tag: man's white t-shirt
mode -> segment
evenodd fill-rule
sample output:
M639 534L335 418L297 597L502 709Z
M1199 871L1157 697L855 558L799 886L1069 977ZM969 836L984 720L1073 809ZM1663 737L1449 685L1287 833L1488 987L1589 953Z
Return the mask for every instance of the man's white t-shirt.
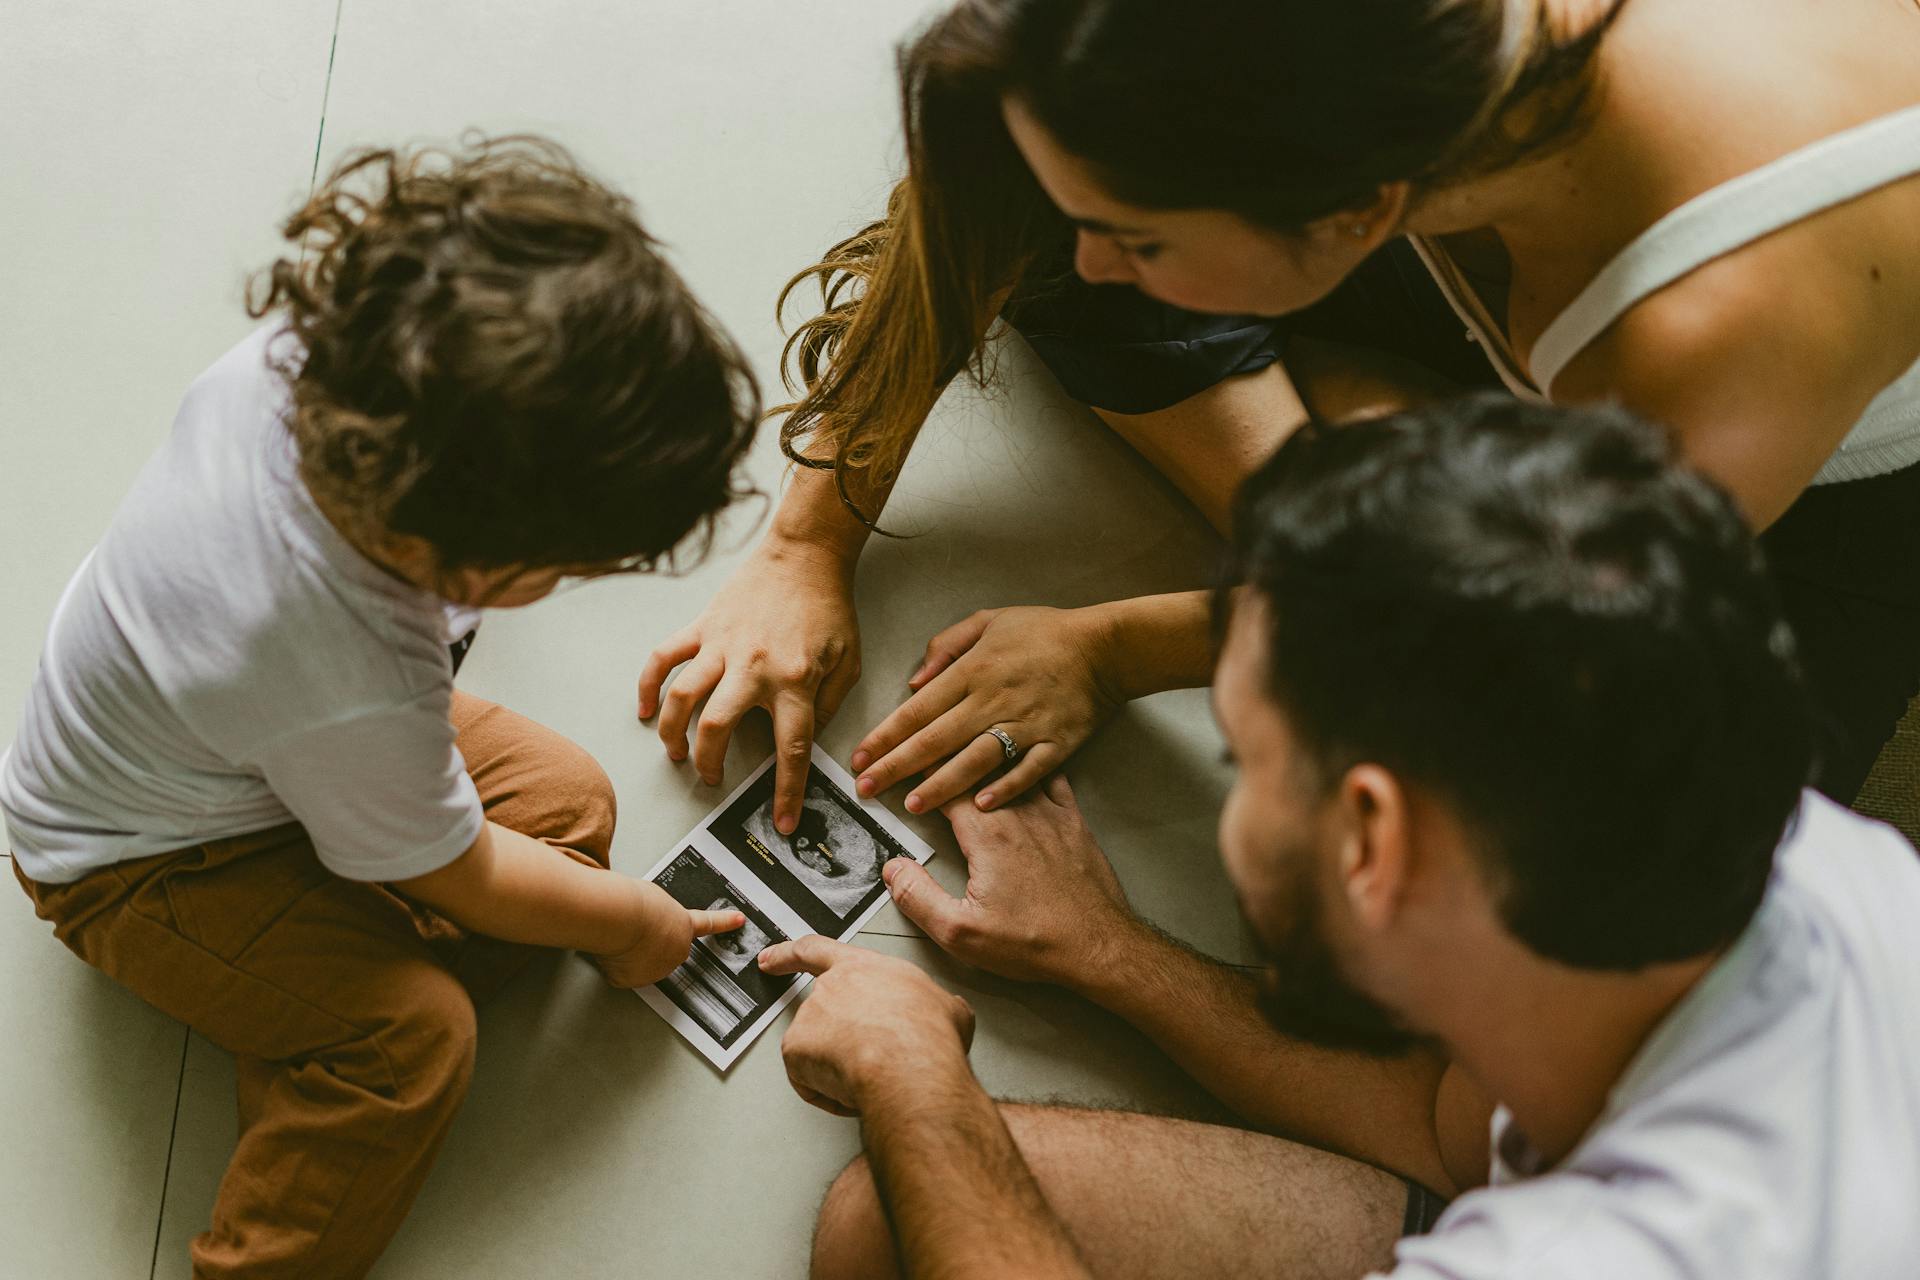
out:
M1920 1275L1920 860L1900 836L1809 792L1785 844L1764 906L1746 933L1660 1026L1617 1085L1602 1115L1576 1150L1552 1170L1542 1170L1507 1112L1495 1115L1492 1184L1455 1201L1428 1235L1402 1241L1392 1280L1907 1280Z
M478 839L482 807L453 740L451 642L469 631L479 616L397 580L360 555L321 514L298 477L285 380L268 363L299 351L285 334L262 328L225 355L190 387L166 443L145 469L59 602L14 743L0 766L0 806L19 867L36 882L65 883L114 863L299 821L328 869L355 880L394 880L425 874L451 861Z

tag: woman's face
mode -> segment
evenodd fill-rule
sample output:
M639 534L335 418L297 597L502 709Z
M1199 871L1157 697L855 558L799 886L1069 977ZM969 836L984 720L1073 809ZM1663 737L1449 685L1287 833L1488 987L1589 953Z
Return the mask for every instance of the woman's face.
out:
M1391 231L1382 213L1355 212L1324 219L1299 234L1284 234L1255 225L1234 212L1198 209L1144 209L1121 202L1108 194L1086 163L1062 148L1016 97L1003 102L1003 115L1017 147L1052 202L1079 227L1075 269L1091 284L1130 284L1152 297L1189 310L1225 314L1284 315L1304 308L1327 296Z

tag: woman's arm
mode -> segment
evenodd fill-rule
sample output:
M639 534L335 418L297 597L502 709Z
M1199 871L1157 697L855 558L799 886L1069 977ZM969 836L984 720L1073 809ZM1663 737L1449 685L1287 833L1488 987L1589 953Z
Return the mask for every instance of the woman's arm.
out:
M973 786L1003 762L987 727L1009 731L1025 754L1019 764L979 796L985 810L1020 795L1067 759L1120 703L1162 691L1208 684L1212 663L1210 592L1198 591L1124 600L1073 610L1014 608L981 611L935 635L909 683L914 695L863 739L852 760L866 794L879 794L919 772L930 775L905 801L911 812L929 811ZM1307 418L1292 378L1277 364L1255 373L1233 377L1167 409L1133 416L1095 410L1108 425L1169 479L1224 536L1240 484ZM1319 411L1342 419L1390 411L1447 393L1445 382L1388 358L1321 343L1301 351Z
M790 548L806 548L831 557L851 572L873 531L842 501L834 471L795 466L790 484L780 502L769 528L768 542ZM893 489L893 480L864 482L860 490L860 499L873 505L867 516L877 521Z
M1234 499L1242 482L1308 419L1310 410L1326 421L1339 422L1381 415L1459 393L1448 380L1395 356L1313 339L1297 338L1288 343L1284 360L1257 372L1229 378L1167 409L1133 416L1095 409L1097 415L1183 493L1217 531L1227 534Z
M1306 420L1307 412L1286 371L1277 363L1257 372L1229 378L1169 408L1135 416L1094 409L1105 423L1180 490L1218 532L1227 533L1234 498L1242 481L1277 449L1280 443Z
M766 708L772 717L776 749L775 824L789 834L801 813L811 745L819 726L831 717L861 675L860 634L853 598L854 567L871 531L842 502L833 472L799 467L760 547L734 574L695 621L666 639L647 659L638 682L638 714L642 720L660 715L658 733L672 760L692 758L697 772L711 786L721 781L727 747L736 724L755 706ZM892 486L868 486L863 495L877 515ZM677 667L680 675L662 697L665 681Z

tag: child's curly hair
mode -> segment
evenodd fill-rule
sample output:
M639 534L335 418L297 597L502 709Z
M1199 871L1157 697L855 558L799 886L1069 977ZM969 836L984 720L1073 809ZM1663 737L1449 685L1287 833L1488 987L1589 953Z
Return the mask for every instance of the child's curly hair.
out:
M744 358L662 258L626 199L585 175L562 147L538 137L471 139L459 149L365 150L349 155L282 230L303 252L275 262L248 296L252 316L283 310L303 349L282 368L292 388L291 424L304 481L318 497L367 532L418 536L434 547L444 567L579 567L584 573L650 567L744 492L733 477L759 416L758 389Z

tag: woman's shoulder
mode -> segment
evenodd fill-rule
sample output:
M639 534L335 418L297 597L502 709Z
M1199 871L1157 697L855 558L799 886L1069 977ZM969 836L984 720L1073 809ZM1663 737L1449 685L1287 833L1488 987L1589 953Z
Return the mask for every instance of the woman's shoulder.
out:
M1791 505L1877 397L1920 359L1920 247L1906 252L1907 261L1875 268L1857 253L1809 226L1711 262L1633 306L1568 364L1553 386L1553 398L1563 402L1616 400L1674 431L1688 457L1727 486L1761 526Z

